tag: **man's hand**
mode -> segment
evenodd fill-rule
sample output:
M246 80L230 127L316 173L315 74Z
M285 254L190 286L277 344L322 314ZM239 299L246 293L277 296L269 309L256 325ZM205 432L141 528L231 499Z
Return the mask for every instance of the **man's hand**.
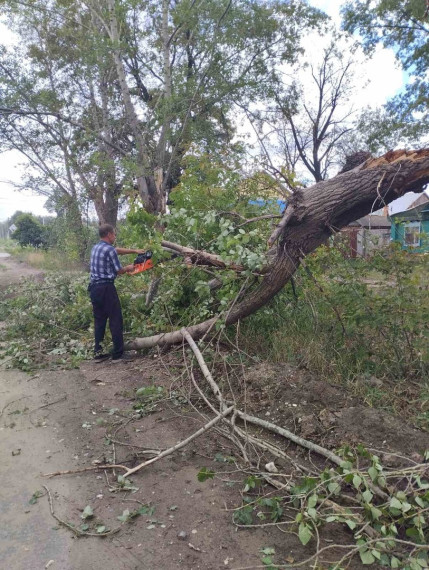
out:
M121 275L125 273L129 273L133 271L135 268L133 264L131 264L126 266L125 266L121 268L118 272L118 275Z

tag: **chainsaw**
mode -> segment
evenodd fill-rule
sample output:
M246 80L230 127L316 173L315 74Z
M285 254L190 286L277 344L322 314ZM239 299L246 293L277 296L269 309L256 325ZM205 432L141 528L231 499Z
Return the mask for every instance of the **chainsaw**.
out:
M149 250L144 253L138 254L137 258L133 261L134 267L133 271L129 272L130 275L134 275L153 268L154 267L152 259L152 251Z
M144 253L139 254L136 258L133 263L134 267L133 271L129 272L129 275L134 275L145 271L153 268L154 266L152 258L153 254L152 251L149 250ZM170 261L180 256L177 254L173 254L167 259L162 260L164 261Z

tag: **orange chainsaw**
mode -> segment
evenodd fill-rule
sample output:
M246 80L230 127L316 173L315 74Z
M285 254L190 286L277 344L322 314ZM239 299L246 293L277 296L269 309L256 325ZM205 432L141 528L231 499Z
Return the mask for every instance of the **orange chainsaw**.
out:
M145 271L153 268L154 267L152 259L152 251L149 250L144 253L138 255L134 261L134 267L133 271L129 272L130 275L134 275Z

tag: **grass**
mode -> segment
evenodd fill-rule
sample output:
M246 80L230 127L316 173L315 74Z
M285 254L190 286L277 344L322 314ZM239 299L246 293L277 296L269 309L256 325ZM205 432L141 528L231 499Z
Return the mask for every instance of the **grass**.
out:
M77 261L71 260L63 252L52 249L48 250L38 249L31 247L21 247L11 240L0 240L0 249L8 252L16 259L23 262L36 269L44 271L59 271L63 272L72 271L80 271L84 269L83 264Z
M369 406L394 412L429 430L429 321L428 268L423 257L416 257L400 251L390 250L369 260L346 260L331 248L320 248L294 276L296 296L290 285L274 298L269 306L264 307L240 325L239 346L247 353L271 363L288 363L307 369L315 378L343 386ZM21 304L10 308L10 315L16 315L15 338L20 341L19 350L28 345L33 335L36 348L41 335L41 323L54 321L59 329L42 329L45 337L49 331L51 348L61 342L64 328L69 331L70 355L77 350L70 340L82 338L79 331L90 337L91 310L86 290L87 277L76 263L70 262L62 252L18 248L8 243L8 248L12 255L45 272L47 280L55 279L61 307L40 289L24 291ZM141 282L123 280L119 285L127 331L130 336L139 336L177 327L199 317L192 309L199 310L199 303L189 304L181 300L179 307L171 295L168 302L159 295L158 309L148 311L142 303ZM167 312L176 311L174 322L168 321ZM31 314L23 310L27 305L32 306ZM177 289L182 295L183 285Z
M395 251L369 260L345 260L326 250L318 254L320 259L309 259L312 276L301 269L295 277L297 299L289 286L273 300L269 309L263 309L242 324L240 342L243 349L269 362L280 363L287 362L306 369L318 379L343 386L367 405L392 412L409 419L420 428L429 429L428 395L429 391L429 317L428 270L426 258Z

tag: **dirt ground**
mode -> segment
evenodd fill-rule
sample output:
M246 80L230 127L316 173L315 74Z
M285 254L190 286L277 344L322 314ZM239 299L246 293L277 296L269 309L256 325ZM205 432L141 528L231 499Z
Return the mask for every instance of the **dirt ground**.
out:
M232 522L233 510L241 505L241 494L246 476L236 449L216 432L210 431L179 451L133 475L128 489L117 482L121 469L94 470L48 478L42 475L60 470L78 470L110 462L134 466L153 456L146 450L163 450L188 437L208 420L186 378L181 350L135 357L133 361L118 364L86 362L77 370L42 371L32 376L6 369L0 362L0 427L2 443L0 451L0 567L10 570L56 569L60 570L103 569L173 570L177 568L214 570L261 566L261 548L275 548L274 562L292 564L308 557L316 548L312 540L304 549L295 535L272 526L238 529ZM402 424L400 419L362 405L338 387L316 381L305 372L286 365L248 365L223 387L239 401L245 397L248 412L283 426L328 448L337 448L343 443L363 442L380 453L393 467L402 461L395 454L421 453L429 447L429 435ZM275 443L284 447L291 460L290 464L276 462L281 469L295 476L293 461L299 460L309 465L322 460L278 438ZM0 260L0 291L30 270L8 258ZM50 494L55 515L75 528L96 534L101 527L112 532L103 538L92 536L80 538L52 517L47 489ZM331 543L351 543L350 536L339 524L336 530L320 536L321 547ZM215 478L200 483L196 475L204 467L216 472ZM143 513L125 522L118 519L126 511L138 511ZM83 521L82 516L86 505L92 508L93 516ZM138 388L148 388L145 399L135 399ZM322 560L318 568L328 568L329 562ZM355 559L350 568L364 567ZM192 407L186 401L190 396L196 406ZM261 466L272 457L261 458Z

